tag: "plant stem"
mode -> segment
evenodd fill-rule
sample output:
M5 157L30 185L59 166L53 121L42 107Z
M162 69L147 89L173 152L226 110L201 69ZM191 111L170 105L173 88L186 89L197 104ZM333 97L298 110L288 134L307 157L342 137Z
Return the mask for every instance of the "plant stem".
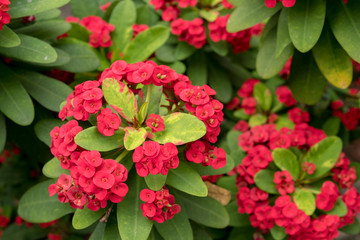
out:
M153 84L149 84L148 87L147 93L146 97L145 102L148 102L149 103L151 95Z
M130 151L128 151L124 149L122 153L114 160L118 162L119 162L124 158L126 157L129 152Z

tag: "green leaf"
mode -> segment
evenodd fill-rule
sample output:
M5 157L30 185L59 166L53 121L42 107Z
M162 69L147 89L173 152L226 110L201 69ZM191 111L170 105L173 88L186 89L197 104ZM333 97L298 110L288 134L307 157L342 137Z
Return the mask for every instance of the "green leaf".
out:
M255 99L258 104L260 104L261 108L265 111L269 111L272 105L272 95L270 90L264 84L259 82L260 83L255 84L253 92Z
M231 151L235 151L239 149L238 142L238 138L241 133L240 131L231 130L227 133L226 138L226 142L228 146Z
M165 44L163 45L155 51L155 55L157 59L163 62L167 63L171 63L176 61L175 53L176 47L177 46L169 44Z
M203 18L209 22L212 22L216 20L219 14L219 12L215 10L208 10L210 11L203 9L202 8L199 12L199 15Z
M353 59L357 62L360 62L360 48L357 46L360 41L360 18L357 16L360 10L360 6L357 1L351 1L346 4L341 0L336 0L331 2L331 4L327 4L327 19L329 22L336 39L349 55Z
M280 240L284 239L287 235L284 228L279 226L275 224L274 223L274 227L270 229L271 235L275 240Z
M348 87L351 83L353 76L353 69L350 57L348 55L338 43L332 34L329 28L325 27L321 36L318 42L313 49L313 55L316 62L320 70L329 82L335 86L344 89Z
M310 50L316 43L320 37L325 20L326 6L326 0L303 0L296 3L293 7L289 8L288 23L289 21L289 31L290 37L295 47L301 52L306 52Z
M236 227L251 226L250 220L249 219L249 215L245 214L240 214L238 211L238 207L236 199L225 206L226 209L229 215L230 220L229 225L229 226Z
M185 210L183 208L179 213L175 214L173 218L170 220L166 221L162 223L155 223L155 226L157 230L164 239L169 240L193 240L193 232L187 215Z
M157 191L161 189L165 184L167 177L167 175L158 174L156 175L149 174L149 175L145 177L145 181L148 187L152 190Z
M226 189L232 192L232 193L236 193L238 191L238 187L236 185L236 175L231 175L233 176L224 176L220 177L216 183L216 185L217 185ZM230 202L227 206L231 204ZM230 218L231 220L231 215ZM230 212L229 213L230 215Z
M131 127L127 127L123 130L125 131L124 141L124 145L127 150L133 150L137 147L141 145L145 140L147 136L147 132L145 128L136 129Z
M117 209L117 217L118 227L120 235L123 240L146 240L149 235L154 223L143 216L142 211L140 207L142 203L139 197L140 195L140 191L146 187L144 180L140 177L133 171L129 178L127 182L128 186L130 186L128 194L124 198L122 202L118 204Z
M69 62L63 66L59 67L62 70L77 73L85 72L89 72L97 69L100 63L99 60L91 47L88 43L72 38L62 38L57 43L56 47L64 51L69 54L71 58Z
M67 214L71 213L75 211L68 203L61 203L57 196L49 197L48 189L50 184L54 184L55 180L47 180L49 181L42 182L34 186L27 191L21 198L19 202L18 214L25 220L29 222L36 223L40 223L49 222L59 218Z
M113 136L105 136L101 134L98 130L96 126L94 126L86 129L85 129L77 134L74 139L76 144L83 148L88 150L105 151L109 151L118 148L123 145L123 140L125 132L122 130L116 130Z
M137 12L136 21L137 24L146 24L144 25L152 26L156 24L159 20L159 15L154 11L152 6L147 4L137 8Z
M59 19L55 19L53 20L43 21L39 22L35 22L34 24L22 27L15 30L16 33L26 34L27 35L46 40L53 39L69 31L71 27L71 24L63 20Z
M292 55L294 47L290 44L286 46L279 56L277 56L276 51L276 37L277 39L276 32L276 28L273 28L270 32L265 38L263 43L260 47L258 55L256 61L256 69L261 78L267 79L276 76L283 68L285 64Z
M75 229L78 230L86 228L94 223L102 217L106 211L106 208L101 208L97 211L93 211L86 207L83 208L85 209L76 209L76 210L72 219L72 224Z
M149 105L148 106L148 114L159 114L160 104L161 99L163 91L163 87L162 86L158 86L152 85L151 89ZM145 96L146 96L149 88L149 85L147 85L142 88L144 95Z
M356 179L357 181L360 177L360 163L356 162L352 162L354 161L350 162L350 167L354 167L356 172L356 177L357 175Z
M209 84L216 92L216 98L225 103L230 101L232 98L232 94L233 88L230 81L229 77L223 68L221 68L212 63L208 63L208 78Z
M261 22L275 14L281 7L279 3L273 8L269 8L265 5L263 0L254 0L250 1L246 0L239 0L236 2L236 6L237 6L231 15L228 21L227 28L227 32L237 32L251 27Z
M273 149L272 156L273 160L277 167L278 167L282 170L288 170L291 175L294 181L295 180L299 177L300 170L299 167L299 163L297 158L295 154L290 150L282 148L278 148L274 150Z
M347 225L346 225L343 227L339 229L341 231L348 234L355 235L359 234L360 232L360 224L358 219L356 217L354 220L354 223Z
M108 78L103 81L102 86L103 93L106 100L110 106L124 118L129 122L133 122L138 110L137 102L133 92L123 82L119 82L115 79Z
M103 222L99 222L96 227L94 231L92 233L89 239L90 240L98 240L103 238L101 237L103 237L106 225L107 224Z
M52 1L44 0L34 0L30 1L26 0L12 0L10 5L8 6L10 7L8 12L10 15L12 20L13 19L28 16L47 11L56 8L60 7L68 3L71 0L50 0Z
M314 172L311 176L308 176L308 178L317 178L322 176L334 167L341 152L342 148L342 143L341 139L335 136L331 136L333 137L328 137L324 139L310 148L305 157L304 162L309 162L315 164L316 168Z
M67 97L72 93L72 89L64 83L60 81L35 72L21 69L16 69L13 74L20 80L22 84L29 94L43 106L48 109L52 111L58 112L60 104L64 101L66 101Z
M115 25L115 30L112 35L113 44L115 44L110 48L115 52L120 53L124 53L125 48L129 43L132 37L133 33L132 27L135 22L136 18L136 8L134 3L130 0L124 0L126 1L121 1L117 4L113 10L108 23ZM113 60L118 60L113 57L112 61ZM116 56L117 54L112 55Z
M335 117L331 117L326 120L323 125L322 128L327 136L336 136L338 134L340 127L341 122L340 118Z
M60 126L59 127L64 124L64 122L58 119L54 119L53 118L49 119L42 119L38 122L36 124L34 128L36 136L44 143L48 146L50 147L51 143L50 131L56 126Z
M267 117L265 115L261 114L255 114L251 116L249 120L249 126L252 127L253 127L265 124L267 121Z
M196 48L191 45L190 45L186 42L179 42L179 43L176 47L175 52L175 56L177 60L183 60L191 56L196 50Z
M316 208L316 199L313 193L305 189L296 189L293 195L293 198L295 203L299 209L304 211L305 213L306 214L310 216L311 215L315 212Z
M244 109L238 109L240 110L236 110L234 113L234 117L239 118L237 119L247 120L249 119L249 115L247 115L244 111Z
M190 219L205 226L216 228L225 228L229 223L229 215L224 207L221 203L214 199L210 197L197 197L186 194L180 193L175 195L180 197L183 207L183 211L185 210L187 214Z
M330 211L326 212L326 214L331 215L336 215L340 217L344 217L347 214L348 210L347 206L345 204L341 198L338 198L334 205L334 206Z
M208 166L204 166L200 164L189 162L188 164L194 169L201 175L216 175L223 174L227 173L233 169L235 165L234 166L234 161L231 156L227 154L226 157L226 164L224 167L217 169L212 168L214 167Z
M130 63L135 63L141 61L143 61L149 57L161 46L166 42L170 35L170 31L168 27L162 26L154 26L138 34L130 43L127 48L124 52L124 60Z
M276 129L279 130L284 127L291 129L294 129L295 126L294 122L293 122L289 119L287 115L285 116L279 116L276 122Z
M273 180L275 172L271 170L265 169L263 170L261 170L255 174L254 179L256 186L262 190L269 193L274 194L278 194L278 192L275 186L276 186Z
M121 240L118 228L117 217L115 214L110 214L104 233L102 240Z
M302 103L312 105L319 101L323 94L326 83L325 79L318 68L311 54L312 53L301 54L296 52L292 61L289 80L289 86L293 94L295 99Z
M11 30L8 26L4 25L1 31L0 32L0 47L9 48L18 46L21 42L20 39L16 33Z
M70 61L70 55L64 51L57 48L54 48L57 54L57 60L51 63L32 63L32 65L38 66L42 66L47 68L50 67L59 67L66 64Z
M52 19L56 18L60 16L61 12L59 9L53 9L43 12L41 12L37 14L35 14L35 17L36 21Z
M172 69L176 71L176 73L180 74L184 74L186 70L186 67L184 63L180 61L176 61L176 62L169 64L168 66Z
M81 18L92 15L99 15L101 12L100 8L99 10L100 4L101 3L97 0L94 0L86 2L86 4L81 0L72 0L70 3L73 16Z
M0 137L0 152L3 152L6 142L7 131L6 130L6 124L4 116L0 113L0 132L2 133Z
M88 30L83 26L78 23L73 23L72 21L70 31L68 31L68 37L73 38L75 38L82 41L87 42L89 41L90 31Z
M61 174L65 174L70 175L70 171L67 169L63 169L61 166L60 162L57 158L53 158L47 162L44 166L42 170L42 172L46 177L51 178L58 178Z
M276 57L279 57L280 55L283 51L291 42L288 25L288 12L289 12L287 8L283 8L279 16L277 28L276 47Z
M19 39L20 37L21 44L15 47L10 48L6 48L0 47L0 53L7 57L18 60L33 63L50 63L55 62L57 58L57 54L55 50L52 46L45 42L36 38L21 34L18 34Z
M193 195L201 197L203 197L207 196L208 192L207 186L205 184L202 180L199 174L192 168L182 161L180 161L179 166L175 169L170 169L165 183L183 192Z
M17 239L15 240L45 239L48 233L48 230L43 229L39 226L35 225L36 226L29 227L25 224L18 225L15 223L13 223L9 225L3 230L2 239L3 240L10 240Z
M228 54L229 50L229 44L225 41L214 42L210 37L207 37L207 40L212 50L217 54L221 56L226 56Z
M177 112L163 117L165 128L163 131L150 134L148 135L152 140L157 142L163 144L170 142L176 145L180 145L197 140L204 136L206 132L206 128L203 122L193 115L188 114L184 113Z
M187 76L188 76L193 85L201 86L207 83L207 74L206 55L201 51L197 51L188 59Z
M17 124L25 126L30 124L34 118L34 108L31 100L29 96L24 88L20 82L16 77L13 71L12 71L4 64L0 63L0 71L2 76L0 79L0 109L3 113L5 115Z

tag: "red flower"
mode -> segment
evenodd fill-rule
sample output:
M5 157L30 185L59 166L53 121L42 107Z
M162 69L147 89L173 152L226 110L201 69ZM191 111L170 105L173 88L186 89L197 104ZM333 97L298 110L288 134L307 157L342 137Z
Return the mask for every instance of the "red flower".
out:
M146 125L151 128L151 129L153 133L156 132L163 131L165 127L164 122L164 121L160 115L152 114L150 114L149 117L146 122Z

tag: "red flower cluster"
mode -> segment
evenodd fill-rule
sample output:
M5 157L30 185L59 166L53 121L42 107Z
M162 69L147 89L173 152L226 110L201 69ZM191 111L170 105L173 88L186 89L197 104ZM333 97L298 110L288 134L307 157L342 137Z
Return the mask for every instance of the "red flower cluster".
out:
M7 216L3 215L2 214L2 210L0 207L0 228L5 228L10 222L10 220Z
M10 21L10 16L7 12L9 9L10 1L8 0L0 0L0 31L2 30L3 26L4 25L9 23Z
M343 112L346 110L345 109L343 102L340 100L336 100L331 103L331 107L333 110L332 112L333 116L340 118L341 121L344 125L349 131L355 130L359 122L360 118L360 108L354 107L350 107L347 112Z
M165 143L163 146L158 143L153 141L145 141L142 146L136 148L133 154L133 160L135 164L136 169L139 176L144 177L148 176L149 173L154 175L159 174L166 175L171 168L173 169L177 168L179 164L178 151L175 145L171 143Z
M13 145L11 150L5 149L4 150L0 155L0 163L5 163L5 161L13 155L19 155L20 153L20 149L15 145Z
M112 45L112 41L109 33L115 30L115 28L112 24L108 24L108 23L97 16L87 16L80 21L80 24L87 28L91 33L89 40L89 44L93 47L95 48L102 47L109 47Z
M185 41L196 48L200 48L204 46L206 43L206 31L201 18L196 18L190 21L184 20L180 18L171 22L171 33L175 35L179 36L179 41Z
M294 186L294 182L291 175L290 175L289 171L284 170L282 171L277 171L274 176L274 178L273 180L276 185L276 188L280 194L281 195L291 194L295 190Z
M289 119L295 123L295 124L306 123L310 121L310 114L308 112L304 111L297 107L295 107L288 111L288 113Z
M347 207L348 211L346 215L344 217L340 218L340 228L346 225L351 224L353 223L355 219L358 215L360 211L360 195L356 190L354 187L350 187L342 196L342 199Z
M316 168L315 164L314 163L304 162L302 165L302 170L308 174L308 175L312 175L314 172Z
M114 135L114 132L119 129L121 122L121 118L109 108L105 108L101 110L101 111L97 116L97 127L100 133L105 136L110 136Z
M200 140L187 144L186 160L191 161L191 162L200 163L205 166L211 166L215 169L223 168L226 164L226 154L224 150L223 149L212 146L207 142Z
M336 202L339 195L337 186L336 185L336 184L330 181L325 181L327 182L324 182L321 188L321 193L316 196L316 207L325 211L330 211L334 206L334 205Z
M252 36L260 34L262 32L263 24L258 24L251 28L241 31L235 33L231 33L227 32L226 27L227 22L230 16L229 14L224 16L219 16L215 21L208 24L210 38L215 42L220 42L218 41L223 40L231 44L233 48L233 52L236 54L248 50L250 47L250 41Z
M259 80L255 79L247 79L242 85L242 86L237 92L238 96L233 98L226 106L226 109L231 110L235 110L241 108L243 108L245 113L249 115L255 113L256 109L256 102L253 96L253 91L255 84L259 82Z
M100 110L102 106L102 102L103 92L99 87L101 82L97 81L87 81L83 83L76 86L74 91L67 97L66 103L59 113L59 117L63 120L67 117L73 116L76 120L80 120L85 121L89 118L89 114L96 114Z
M154 6L156 10L161 10L162 12L162 19L165 21L171 21L176 19L180 13L180 9L178 8L186 8L190 6L192 7L196 6L197 2L197 0L177 0L179 1L173 0L150 0L150 4Z
M355 182L356 180L356 171L354 167L350 167L350 160L346 157L344 153L341 153L335 166L332 170L333 174L334 172L333 179L334 181L338 182L341 188L351 188Z
M143 216L149 218L147 219L161 223L170 219L174 217L173 216L181 211L181 207L177 204L175 204L175 200L174 196L170 194L166 188L162 188L161 190L157 191L153 191L149 189L143 189L140 193L140 199L146 203L141 204L141 208L143 212Z
M152 114L150 114L148 119L146 121L146 125L151 129L153 133L157 132L162 131L165 129L164 121L160 115Z
M148 28L150 27L145 24L135 24L132 26L133 32L133 37L135 37L140 33L148 29L150 29Z
M276 91L276 95L278 96L278 100L282 103L286 105L288 107L290 107L296 104L297 101L294 98L290 89L286 86L280 86L282 87L278 87Z
M71 176L64 174L60 175L60 176L56 183L49 186L49 194L52 196L58 193L59 201L64 203L69 202L71 207L82 209L88 202L87 206L90 210L97 211L100 207L105 208L108 200L114 203L120 203L129 190L125 183L128 173L126 168L121 164L111 159L103 159L98 151L83 151L81 152L75 152L71 154L71 162L70 172Z
M223 6L227 9L231 9L235 7L231 4L231 2L230 4L228 0L222 0L222 2Z

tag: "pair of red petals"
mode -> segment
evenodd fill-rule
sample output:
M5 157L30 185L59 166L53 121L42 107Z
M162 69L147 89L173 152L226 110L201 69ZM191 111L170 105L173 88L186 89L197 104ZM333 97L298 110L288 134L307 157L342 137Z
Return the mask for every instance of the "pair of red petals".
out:
M294 5L296 1L297 0L281 0L282 3L284 7L290 7L294 6ZM276 3L280 0L265 0L265 4L268 8L272 8L275 7Z

